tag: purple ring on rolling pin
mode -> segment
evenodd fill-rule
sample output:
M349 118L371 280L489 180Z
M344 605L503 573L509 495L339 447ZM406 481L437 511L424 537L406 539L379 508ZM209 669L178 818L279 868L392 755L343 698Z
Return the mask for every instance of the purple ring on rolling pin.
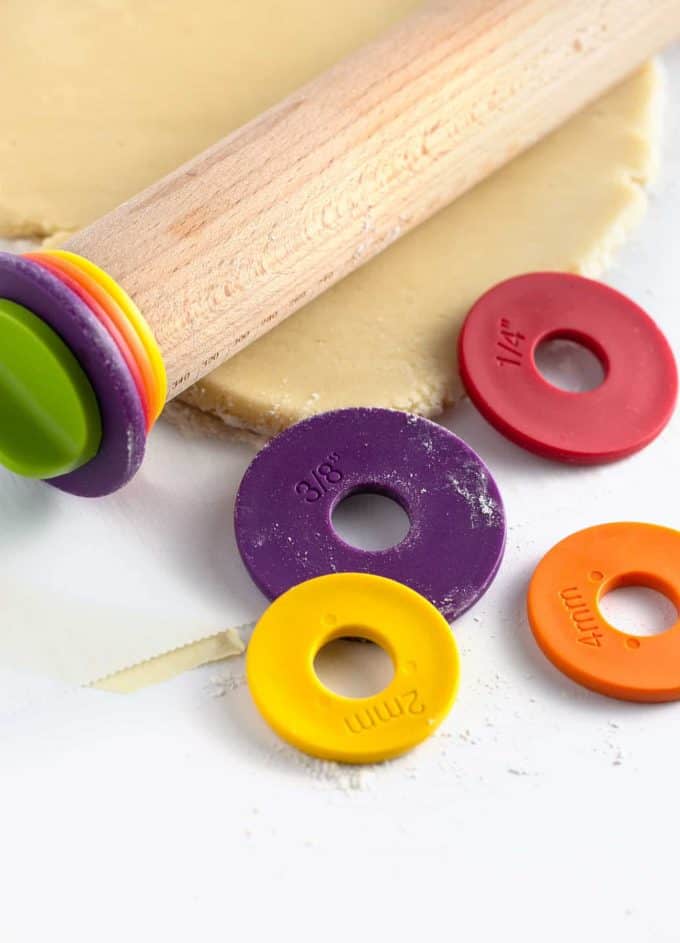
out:
M327 413L305 420L280 434L257 455L245 474L237 495L235 509L236 538L241 556L254 582L270 600L310 578L335 572L372 573L404 583L430 600L451 621L471 607L489 587L500 565L505 545L506 528L504 509L498 488L482 460L457 436L427 419L396 411L374 408L353 408ZM365 551L346 544L332 527L332 511L345 497L358 492L377 492L398 501L409 517L411 528L402 542L387 550Z
M54 275L32 261L7 253L0 253L0 296L25 306L56 332L71 350L91 383L99 405L102 425L102 441L97 455L87 464L65 475L47 479L47 483L71 494L87 497L103 496L118 490L133 477L143 460L146 440L145 420L139 396L127 366L113 340L85 303Z

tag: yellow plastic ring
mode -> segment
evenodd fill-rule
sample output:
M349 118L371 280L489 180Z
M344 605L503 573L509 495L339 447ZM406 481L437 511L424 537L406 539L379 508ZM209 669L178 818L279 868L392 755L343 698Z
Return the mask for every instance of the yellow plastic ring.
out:
M403 754L430 736L449 712L458 689L459 661L457 647L447 622L432 604L410 588L389 579L368 574L341 573L320 577L296 586L278 598L266 611L255 628L247 653L247 677L252 698L265 720L283 739L304 752L321 758L356 764L382 761ZM346 698L325 687L314 672L314 659L321 648L334 639L351 636L371 640L388 652L394 665L394 678L384 691L367 698Z
M134 328L147 352L156 381L156 400L152 405L154 420L158 418L165 404L167 396L167 377L161 352L151 330L136 305L119 284L101 268L86 258L65 250L43 250L48 254L65 259L73 263L99 283L101 287L109 293L123 310Z
M43 265L59 277L89 305L99 320L106 318L106 326L121 351L131 372L143 403L148 433L153 425L155 418L153 411L157 395L155 374L152 370L147 352L136 330L121 307L100 284L78 266L67 259L54 257L44 252L37 251L24 254L24 257Z

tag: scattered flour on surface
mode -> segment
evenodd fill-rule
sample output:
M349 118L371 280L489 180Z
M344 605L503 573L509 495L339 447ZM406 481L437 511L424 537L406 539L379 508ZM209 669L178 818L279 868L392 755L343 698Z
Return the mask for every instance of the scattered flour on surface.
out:
M204 688L212 697L217 698L223 697L228 693L232 692L246 685L248 680L244 674L238 675L229 673L212 676Z
M273 748L270 755L270 761L294 769L322 787L336 790L347 794L365 791L371 788L375 773L376 767L371 765L348 765L314 758L280 741ZM228 672L213 675L205 686L206 691L212 698L221 698L247 685L247 678L245 674Z
M372 789L376 767L369 765L352 765L314 758L285 744L279 744L273 749L271 757L273 762L282 763L304 774L312 781L322 787L348 794Z

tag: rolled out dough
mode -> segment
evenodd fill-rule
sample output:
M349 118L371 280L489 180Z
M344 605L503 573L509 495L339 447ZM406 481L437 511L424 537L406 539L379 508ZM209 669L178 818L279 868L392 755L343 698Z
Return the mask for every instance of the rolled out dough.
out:
M497 280L521 271L552 268L596 274L646 205L642 185L649 177L655 151L654 112L659 77L651 65L588 108L581 115L227 363L185 394L179 410L185 422L194 407L229 424L268 435L310 413L348 405L383 405L434 415L461 393L456 366L455 341L461 319L473 299ZM6 87L13 91L0 99L0 235L47 236L80 228L244 122L420 4L415 0L345 0L331 5L308 0L83 0L6 0L0 6L0 46ZM365 219L368 240L372 221Z
M461 322L473 301L500 280L527 271L554 269L597 275L647 205L643 186L654 168L656 153L655 107L659 82L657 68L651 64L588 108L560 130L471 191L243 351L186 392L181 401L230 425L243 426L266 437L310 414L353 405L385 406L435 417L463 393L457 367L456 342Z

